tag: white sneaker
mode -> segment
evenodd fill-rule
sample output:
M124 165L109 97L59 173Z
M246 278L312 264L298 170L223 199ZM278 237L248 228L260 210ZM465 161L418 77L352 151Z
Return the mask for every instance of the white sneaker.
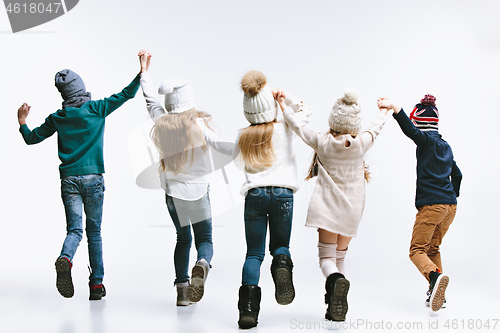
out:
M449 278L445 273L440 273L435 279L431 279L430 284L430 289L428 293L429 297L427 301L431 310L435 312L445 307L445 295L445 291L449 282Z

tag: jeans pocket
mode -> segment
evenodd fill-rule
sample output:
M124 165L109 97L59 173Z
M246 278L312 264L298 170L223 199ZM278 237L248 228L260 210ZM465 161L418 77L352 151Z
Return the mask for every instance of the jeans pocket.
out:
M69 206L73 205L78 202L79 196L78 194L74 194L62 193L62 199L63 203L65 206Z
M96 206L102 205L103 201L104 193L104 187L102 183L100 183L95 185L85 188L85 196L84 201L85 205L88 205L93 207Z
M261 213L261 209L262 195L257 195L254 193L248 192L245 198L245 202L244 217L247 218L253 218L259 216Z
M65 206L74 205L79 200L80 196L80 194L77 187L73 182L71 179L66 178L61 180L61 196L63 203Z

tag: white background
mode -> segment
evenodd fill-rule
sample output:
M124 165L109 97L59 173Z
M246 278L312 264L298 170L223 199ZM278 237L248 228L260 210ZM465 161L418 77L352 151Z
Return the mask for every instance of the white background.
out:
M0 9L0 61L2 65L0 109L4 120L0 136L2 188L0 235L0 332L221 332L237 330L237 295L245 252L242 197L237 193L243 177L231 164L227 166L231 186L225 187L220 174L212 175L215 253L203 300L195 306L176 309L173 264L174 233L161 190L145 190L134 184L141 165L150 163L144 156L146 141L135 141L138 128L149 120L141 94L108 117L105 136L106 196L102 231L104 244L107 297L101 302L88 302L86 238L74 258L73 276L76 290L73 299L64 299L56 292L54 263L65 235L64 211L60 196L56 135L35 146L26 146L18 130L16 111L24 101L33 106L27 123L32 129L60 107L61 98L53 82L54 73L67 67L81 75L94 99L105 98L126 86L139 70L137 52L144 47L154 55L150 71L156 85L166 77L191 79L198 109L208 111L224 137L233 140L238 129L248 126L242 113L241 77L252 68L264 72L271 87L280 87L305 100L315 111L310 126L324 130L331 106L349 85L360 90L365 128L377 114L376 99L384 95L399 101L407 112L427 93L435 94L440 112L440 132L453 148L455 158L464 175L457 215L442 245L444 268L451 280L447 292L448 308L435 314L423 307L427 283L408 259L408 249L415 212L415 145L402 134L392 116L366 158L374 178L367 187L366 206L357 238L352 241L346 261L350 283L348 324L342 331L377 330L390 323L397 332L397 322L422 332L456 322L457 330L470 331L489 320L491 332L500 310L499 263L498 187L499 147L497 128L499 98L500 52L499 1L468 1L178 1L82 0L75 8L60 18L24 32L12 34L6 12ZM294 225L291 242L296 298L288 307L276 305L268 254L261 270L262 303L258 329L263 332L282 332L310 328L321 331L336 329L322 322L324 314L324 279L317 265L317 232L304 226L308 202L315 182L309 181L295 196ZM297 152L302 176L310 163L311 150L299 141Z

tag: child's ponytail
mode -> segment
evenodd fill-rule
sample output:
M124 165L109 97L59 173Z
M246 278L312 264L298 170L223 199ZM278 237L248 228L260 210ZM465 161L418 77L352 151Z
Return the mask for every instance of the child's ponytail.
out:
M305 179L305 181L306 181L315 177L318 175L318 156L316 152L315 151L311 165L308 171L308 173Z
M366 164L364 160L363 162L364 176L365 181L366 181L368 184L371 179L371 173L369 172L369 168Z

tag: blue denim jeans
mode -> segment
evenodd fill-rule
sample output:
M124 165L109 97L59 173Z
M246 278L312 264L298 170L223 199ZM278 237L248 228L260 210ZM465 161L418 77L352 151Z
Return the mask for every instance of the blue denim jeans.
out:
M213 254L211 209L209 197L208 193L200 199L193 201L187 201L172 197L166 194L166 202L169 213L176 229L177 239L174 254L174 263L176 275L174 283L183 283L189 280L188 270L189 262L189 255L192 241L191 228L194 230L195 244L197 251L197 260L204 259L210 264Z
M78 247L82 238L83 231L82 218L82 206L85 213L86 221L86 233L88 245L88 250L91 272L89 279L91 284L96 285L101 284L104 274L102 248L101 227L104 193L105 190L103 176L95 174L90 175L72 176L61 179L61 194L65 209L66 217L66 225L67 234L59 257L64 257L72 261Z
M242 285L258 285L260 274L260 268L265 255L265 248L267 228L268 224L270 237L269 248L270 253L273 257L280 254L284 254L290 257L289 245L291 233L293 213L293 191L287 188L275 187L264 187L254 188L248 191L245 200L244 220L245 222L245 232L247 247L247 252L242 274Z

